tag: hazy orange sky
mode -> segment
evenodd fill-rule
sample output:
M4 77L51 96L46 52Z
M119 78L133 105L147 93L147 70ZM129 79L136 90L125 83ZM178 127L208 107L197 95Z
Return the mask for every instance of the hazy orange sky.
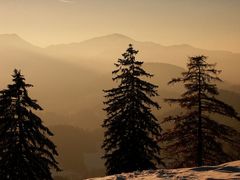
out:
M23 38L37 45L44 46L59 43L77 42L98 36L114 33L120 33L142 41L151 41L159 43L163 45L188 44L201 48L210 49L228 50L235 52L240 52L240 0L0 0L0 33L15 33L19 35Z

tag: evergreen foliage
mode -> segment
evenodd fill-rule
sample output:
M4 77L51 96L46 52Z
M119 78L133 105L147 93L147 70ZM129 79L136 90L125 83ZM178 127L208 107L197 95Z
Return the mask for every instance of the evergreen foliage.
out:
M219 93L216 84L213 82L220 82L221 80L218 76L221 71L215 69L215 64L207 64L207 57L203 56L197 56L195 57L190 57L187 66L188 70L182 73L182 77L173 79L168 84L183 83L186 90L181 96L180 98L172 99L166 99L167 102L172 103L177 103L185 110L180 114L176 116L170 116L165 119L164 122L171 122L174 124L174 128L163 134L163 139L167 144L166 150L171 153L172 158L176 153L178 156L174 163L176 167L191 166L214 165L232 160L232 156L223 149L223 144L227 144L236 149L236 153L239 149L239 143L234 141L239 134L238 132L231 127L219 122L215 115L222 115L239 120L239 116L233 107L223 102L216 97Z
M141 77L152 77L153 75L146 72L141 67L143 63L135 59L137 52L130 43L129 47L115 65L117 69L113 73L113 81L119 82L118 87L109 90L105 90L105 96L107 100L104 105L108 106L104 109L107 113L107 117L102 126L106 129L105 134L105 138L102 146L105 151L105 155L102 157L106 160L105 165L107 169L107 174L115 174L123 172L128 172L147 169L155 169L157 164L161 163L161 160L159 156L160 151L160 147L157 140L161 134L161 128L156 117L151 113L151 108L155 108L159 109L160 106L150 98L158 95L157 90L157 86L141 79Z
M32 87L32 85L25 83L25 78L18 70L14 70L13 79L13 84L8 85L8 88L0 91L0 179L5 180L5 179L14 180L52 180L51 169L60 170L54 156L58 155L56 147L48 137L53 135L49 129L43 125L42 120L37 115L33 113L33 110L42 110L42 108L38 105L36 100L31 99L28 94L27 88Z

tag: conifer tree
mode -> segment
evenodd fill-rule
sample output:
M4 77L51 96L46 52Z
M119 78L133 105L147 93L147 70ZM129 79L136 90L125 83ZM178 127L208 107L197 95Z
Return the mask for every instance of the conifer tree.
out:
M183 83L186 90L181 96L180 98L170 99L166 99L167 103L178 103L183 110L181 114L174 116L170 116L165 119L164 122L173 122L174 128L165 133L162 137L168 143L166 150L171 153L172 158L176 154L179 156L175 162L175 167L188 166L192 166L213 165L231 160L233 159L223 148L224 143L229 145L236 149L239 148L238 143L233 140L239 135L237 131L225 124L221 123L216 119L214 119L220 115L239 120L239 117L234 108L218 99L217 96L219 94L217 86L214 82L218 82L222 81L218 76L221 71L215 69L215 64L211 64L207 63L207 57L203 56L198 56L194 57L190 57L187 66L188 70L182 73L182 77L173 79L168 84Z
M25 78L18 70L14 70L13 79L13 84L8 85L8 88L0 92L0 179L5 180L5 179L14 180L52 180L51 169L60 170L54 156L58 155L55 146L48 137L53 135L49 129L43 125L42 120L32 111L37 110L42 110L42 108L38 105L36 100L31 99L28 94L27 88L32 87L32 85L25 83Z
M107 174L114 174L124 172L128 172L147 169L154 169L158 163L162 163L159 156L160 148L157 140L161 133L161 128L156 117L151 113L151 108L160 108L158 104L150 98L158 95L157 90L157 86L141 79L141 77L152 77L153 75L146 72L141 68L143 62L138 61L135 57L138 52L130 44L129 47L115 65L118 68L113 72L113 81L119 82L118 87L109 90L105 90L105 97L107 98L105 111L107 112L107 116L102 126L106 129L105 134L105 138L102 146L105 151L105 155L102 157L106 160L105 165L107 170Z

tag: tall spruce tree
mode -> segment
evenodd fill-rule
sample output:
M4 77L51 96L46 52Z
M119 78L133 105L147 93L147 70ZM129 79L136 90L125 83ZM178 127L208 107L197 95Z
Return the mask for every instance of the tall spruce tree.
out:
M207 57L203 56L198 56L194 57L190 57L187 66L188 70L182 73L182 77L171 80L168 84L183 83L186 90L181 96L180 98L172 99L166 99L167 102L172 103L177 103L185 110L180 114L176 116L170 116L165 119L164 122L174 122L174 128L165 133L162 137L168 144L166 148L169 153L170 151L172 158L175 154L179 155L176 161L174 161L175 167L188 166L192 166L213 165L231 160L232 160L231 155L226 152L223 147L223 144L228 144L233 148L239 148L238 143L233 140L239 135L237 131L225 124L219 122L218 119L213 119L220 116L213 115L216 114L225 116L239 120L239 116L233 108L215 97L219 94L216 84L213 82L221 81L218 75L221 71L215 69L215 65L206 63Z
M60 170L54 156L58 155L55 146L48 137L53 135L49 129L43 125L42 120L37 115L32 112L34 110L43 110L37 103L36 100L31 99L28 94L27 88L32 87L30 84L26 84L23 76L18 70L14 70L13 79L13 84L7 86L8 88L0 92L0 179L19 180L52 180L51 168L55 168L55 170Z
M102 146L105 151L105 155L102 157L106 160L105 165L107 170L107 174L114 174L124 172L128 172L147 169L154 169L158 163L162 163L159 155L160 151L160 147L157 140L161 133L161 128L156 117L152 114L151 109L153 107L159 109L160 106L150 98L158 95L157 90L157 86L145 81L140 78L143 77L152 77L153 75L146 72L141 68L143 62L136 60L135 56L138 52L130 44L129 47L115 65L118 68L112 72L114 76L113 81L119 82L118 87L109 90L105 90L107 101L104 103L108 106L104 109L107 113L107 119L104 120L103 127L106 128L105 135L105 139Z

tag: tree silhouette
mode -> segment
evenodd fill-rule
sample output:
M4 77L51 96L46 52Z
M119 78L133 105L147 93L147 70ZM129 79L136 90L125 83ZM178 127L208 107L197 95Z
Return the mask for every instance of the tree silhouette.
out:
M105 135L105 139L102 146L105 151L105 155L102 157L106 160L105 165L107 169L107 174L114 174L124 172L129 172L137 170L151 169L155 168L157 163L161 163L161 160L159 156L160 148L156 139L160 136L161 128L156 117L151 112L152 107L159 109L159 104L149 98L159 95L156 90L157 86L143 80L139 77L151 77L154 76L144 71L141 67L143 63L135 59L135 55L139 52L134 50L131 44L124 54L122 54L123 58L118 60L118 62L114 65L118 68L112 72L114 76L112 81L118 81L119 83L118 87L109 90L105 90L107 101L104 103L108 106L104 109L107 113L107 119L104 120L103 128L106 128Z
M37 115L32 112L32 110L43 110L37 103L36 100L31 99L28 94L27 88L32 87L32 85L25 83L25 79L19 70L14 70L13 79L13 84L9 85L7 89L0 91L0 179L21 180L53 180L51 173L50 168L54 168L56 170L60 170L54 156L58 154L55 146L48 137L53 135L49 129L43 125L42 120Z
M187 66L188 70L182 73L182 77L170 80L169 84L174 84L179 82L184 84L186 91L182 94L180 98L174 99L166 99L166 102L179 104L184 110L182 113L176 116L170 116L165 119L164 122L174 122L174 128L165 133L162 137L167 142L169 142L166 148L168 152L172 153L172 157L175 153L179 156L178 160L174 162L176 167L183 166L191 166L195 165L200 166L205 165L212 165L230 160L231 160L231 156L223 150L223 143L229 143L233 148L237 148L237 144L234 140L235 136L240 135L234 129L220 122L211 115L216 114L225 116L239 120L238 115L234 108L215 98L219 94L217 86L213 82L221 81L218 75L221 71L215 69L215 64L208 64L206 61L207 57L203 56L197 56L195 57L190 57Z

